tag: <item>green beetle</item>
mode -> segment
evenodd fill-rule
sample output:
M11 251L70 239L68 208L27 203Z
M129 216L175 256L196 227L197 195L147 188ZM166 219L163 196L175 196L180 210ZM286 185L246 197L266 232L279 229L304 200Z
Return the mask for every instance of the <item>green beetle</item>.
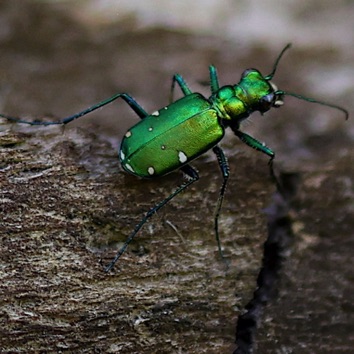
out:
M271 176L277 183L272 164L275 154L269 147L244 132L240 131L240 123L249 117L253 112L258 111L263 114L272 108L280 107L283 103L283 96L288 95L310 102L321 104L343 111L347 120L349 113L342 107L280 90L270 81L273 77L280 59L290 45L289 43L277 57L271 74L264 76L256 69L247 69L243 73L238 84L219 87L217 71L214 66L209 66L211 95L208 99L201 94L192 92L180 74L175 74L172 79L170 104L161 109L149 114L129 95L125 93L119 93L78 113L54 122L28 121L2 114L0 116L14 122L35 125L47 125L66 124L114 101L119 98L123 99L142 120L127 131L122 141L119 153L120 162L124 170L139 177L150 178L161 176L180 168L189 178L166 198L150 209L144 217L131 233L112 261L106 268L107 273L112 268L141 228L153 214L199 178L197 171L188 164L211 148L215 152L223 177L223 181L217 202L214 223L215 232L219 253L223 258L218 229L218 219L229 175L229 167L223 151L217 144L222 140L226 128L230 127L236 136L247 145L267 155L270 159L269 163ZM177 82L184 96L178 100L172 103L172 97Z
M257 70L248 70L243 75L240 82L234 86L225 86L212 92L212 96L208 99L197 93L192 93L178 75L177 79L185 93L184 97L144 118L141 122L129 129L122 142L119 155L121 164L126 171L141 177L150 177L161 176L181 167L212 148L223 138L226 127L231 126L242 138L242 133L238 131L240 122L256 109L263 113L273 107L277 107L282 104L281 97ZM263 145L260 145L244 136L245 141L265 152L270 156L274 156L272 152ZM211 73L215 73L215 68L211 66ZM216 75L210 78L216 83Z

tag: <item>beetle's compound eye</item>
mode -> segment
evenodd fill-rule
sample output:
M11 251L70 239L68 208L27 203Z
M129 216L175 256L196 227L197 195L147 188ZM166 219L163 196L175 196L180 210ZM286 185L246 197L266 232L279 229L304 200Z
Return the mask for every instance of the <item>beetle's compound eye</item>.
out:
M262 113L267 111L272 107L274 106L275 94L272 92L260 98L258 105L258 110Z

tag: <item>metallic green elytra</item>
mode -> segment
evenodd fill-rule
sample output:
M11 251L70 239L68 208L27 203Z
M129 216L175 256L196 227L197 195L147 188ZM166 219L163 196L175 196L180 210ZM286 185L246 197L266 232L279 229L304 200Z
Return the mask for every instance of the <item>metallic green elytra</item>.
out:
M114 101L119 98L123 99L142 120L127 131L122 141L119 153L119 159L124 170L139 177L150 178L164 175L179 168L188 177L187 181L180 185L174 192L150 209L131 233L110 264L106 267L106 271L111 270L141 228L148 220L152 216L168 202L194 182L199 179L198 172L188 164L194 159L211 149L216 155L223 179L216 207L214 222L214 227L219 253L223 257L219 236L218 221L229 175L229 168L226 157L218 144L223 137L226 128L230 128L239 139L252 148L262 152L270 158L269 164L271 176L279 187L273 168L274 152L263 143L240 130L241 122L249 117L253 112L258 111L262 114L273 108L277 108L283 105L283 96L292 96L299 99L331 107L342 111L347 119L349 115L347 110L339 106L310 98L301 95L280 90L271 82L281 57L290 46L289 43L277 57L272 72L265 77L257 69L248 69L244 71L239 82L234 85L219 86L217 71L213 65L209 67L210 78L211 96L207 98L198 93L193 93L180 74L174 74L172 81L170 99L170 104L150 114L145 111L129 94L119 93L80 112L55 122L28 121L2 114L0 116L14 122L35 125L64 125ZM173 103L172 99L176 82L185 96Z
M127 171L141 177L151 177L160 176L170 172L186 164L210 149L220 141L224 135L224 130L223 126L219 124L219 119L216 110L211 108L210 102L198 93L193 93L148 116L136 125L129 129L125 135L121 144L119 156L123 168Z

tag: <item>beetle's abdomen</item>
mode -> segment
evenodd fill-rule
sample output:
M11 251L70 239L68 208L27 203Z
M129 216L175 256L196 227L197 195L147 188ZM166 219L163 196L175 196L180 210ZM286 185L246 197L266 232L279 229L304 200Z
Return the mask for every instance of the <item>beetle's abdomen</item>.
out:
M224 134L224 129L220 124L215 110L211 108L209 101L199 94L195 93L184 97L168 106L160 110L153 113L131 128L125 135L120 148L119 158L122 165L125 170L138 176L145 177L153 177L163 175L179 168L202 154L218 143L222 138Z

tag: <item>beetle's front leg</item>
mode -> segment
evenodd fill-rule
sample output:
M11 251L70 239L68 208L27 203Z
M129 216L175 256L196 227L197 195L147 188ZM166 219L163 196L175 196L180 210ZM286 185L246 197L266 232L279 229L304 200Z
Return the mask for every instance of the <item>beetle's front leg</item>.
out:
M275 159L275 154L270 148L265 145L265 143L262 143L256 139L249 135L231 127L231 128L237 137L243 142L247 145L256 150L260 151L270 157L269 163L268 163L270 171L270 175L272 179L276 185L279 192L282 192L282 188L280 183L274 171L273 163L274 157Z

